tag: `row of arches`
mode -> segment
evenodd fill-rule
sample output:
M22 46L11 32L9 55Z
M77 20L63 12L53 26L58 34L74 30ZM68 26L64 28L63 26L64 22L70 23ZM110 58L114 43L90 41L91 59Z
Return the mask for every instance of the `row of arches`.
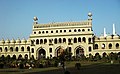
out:
M68 51L66 52L73 54L73 52L76 57L80 57L84 55L84 48L80 46L78 46L74 49L70 48L72 47L63 48L62 46L58 46L55 50L55 55L53 55L57 57L60 56L64 51ZM43 58L45 58L47 54L46 51L46 49L42 48L38 48L37 53L37 57L38 59ZM52 52L53 54L52 49L53 48L48 48L52 50L49 50L50 57L52 57L53 56ZM89 53L90 52L92 51L92 47L90 45L88 48ZM75 50L74 51L74 52L71 51ZM51 51L51 52L50 53L50 51Z
M32 32L35 34L43 34L47 33L45 34L52 33L60 33L73 32L82 32L80 31L84 32L87 31L91 31L90 27L89 29L85 30L87 29L78 29L70 30L72 29L68 30L60 30L52 31L54 30L50 31L38 31L38 33L36 32Z
M25 47L22 46L20 50L19 47L14 47L16 48L12 47L9 48L7 47L4 48L4 52L9 52L7 51L13 52L14 51L19 52L20 51L24 52L26 50ZM28 45L27 50L29 53L30 51L30 47ZM31 48L31 53L34 53L34 48ZM0 48L0 52L3 52L3 50L1 46Z
M39 39L41 40L37 39L36 40L36 44L46 44L47 42L52 43L54 42L54 44L61 43L66 43L68 40L68 43L72 43L73 40L73 43L84 42L86 42L86 38L84 37L80 38L82 37L75 38L77 37L73 38L74 39L70 38L67 39L65 38L61 38L49 39ZM92 39L90 38L88 38L88 43L91 43L92 41Z
M113 48L113 44L111 43L109 43L108 46L109 49L112 49ZM105 47L107 46L103 43L101 46L102 50L103 49L107 48ZM116 43L115 46L116 49L119 49L119 43ZM97 49L100 47L100 46L97 45L99 44L95 44L94 48Z
M104 51L101 55L101 57L107 57L107 55L111 55L115 53L111 52L108 54L105 52ZM95 56L100 55L99 53L95 53ZM120 55L120 52L116 53L114 54ZM90 53L89 55L91 55Z
M30 58L28 55L29 54L21 55L22 54L18 55L18 58L17 55L13 54L15 55L9 56L11 55L3 56L5 55L0 56L0 57L5 58L5 57L9 59L11 58L14 59L24 59L22 58L26 59ZM31 58L35 58L34 57L34 55L32 55Z

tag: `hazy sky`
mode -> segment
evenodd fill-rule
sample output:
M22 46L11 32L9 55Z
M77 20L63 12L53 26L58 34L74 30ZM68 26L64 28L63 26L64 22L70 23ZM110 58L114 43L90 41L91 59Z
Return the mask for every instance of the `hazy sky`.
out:
M105 27L107 31L107 33L112 34L112 24L114 23L115 25L117 34L120 34L120 0L0 0L0 39L4 38L7 39L7 38L12 39L12 38L16 39L19 37L20 39L25 38L27 39L31 33L32 31L33 21L33 17L36 16L37 16L39 20L37 21L40 23L60 22L63 22L70 21L68 22L75 21L87 20L88 16L87 17L88 12L92 12L93 16L93 30L96 35L101 35L99 34L103 33L103 28Z

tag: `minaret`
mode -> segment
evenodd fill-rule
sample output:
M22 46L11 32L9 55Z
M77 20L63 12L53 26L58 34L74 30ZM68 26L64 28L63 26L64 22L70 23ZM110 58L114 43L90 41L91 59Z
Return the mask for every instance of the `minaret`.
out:
M104 29L104 37L106 37L107 36L105 27Z
M116 35L115 30L115 25L113 23L113 35Z

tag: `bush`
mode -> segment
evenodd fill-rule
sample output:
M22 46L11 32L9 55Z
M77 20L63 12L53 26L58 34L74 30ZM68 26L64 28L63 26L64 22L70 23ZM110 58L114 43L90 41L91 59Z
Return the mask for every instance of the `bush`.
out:
M76 63L75 65L75 69L76 68L79 70L81 66L81 64L80 63Z
M43 64L39 64L39 68L43 68Z
M70 74L70 72L69 71L65 71L64 74Z
M55 67L59 66L58 65L58 61L55 61L54 64Z
M19 66L20 69L24 69L24 64L21 63Z
M0 63L0 68L3 69L4 68L4 64L2 63Z

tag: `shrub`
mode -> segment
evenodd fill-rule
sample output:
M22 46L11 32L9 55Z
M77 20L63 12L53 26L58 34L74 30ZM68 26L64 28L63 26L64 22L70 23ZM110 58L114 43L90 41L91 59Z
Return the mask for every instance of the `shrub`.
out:
M65 71L64 74L70 74L70 72L69 71Z
M19 67L20 69L24 69L24 64L20 63Z
M59 66L58 65L58 61L55 61L54 64L55 67Z
M43 68L43 64L39 64L39 68Z
M4 63L0 63L0 68L3 69L4 67Z
M75 65L75 69L76 68L79 70L81 66L81 64L80 63L76 63Z

